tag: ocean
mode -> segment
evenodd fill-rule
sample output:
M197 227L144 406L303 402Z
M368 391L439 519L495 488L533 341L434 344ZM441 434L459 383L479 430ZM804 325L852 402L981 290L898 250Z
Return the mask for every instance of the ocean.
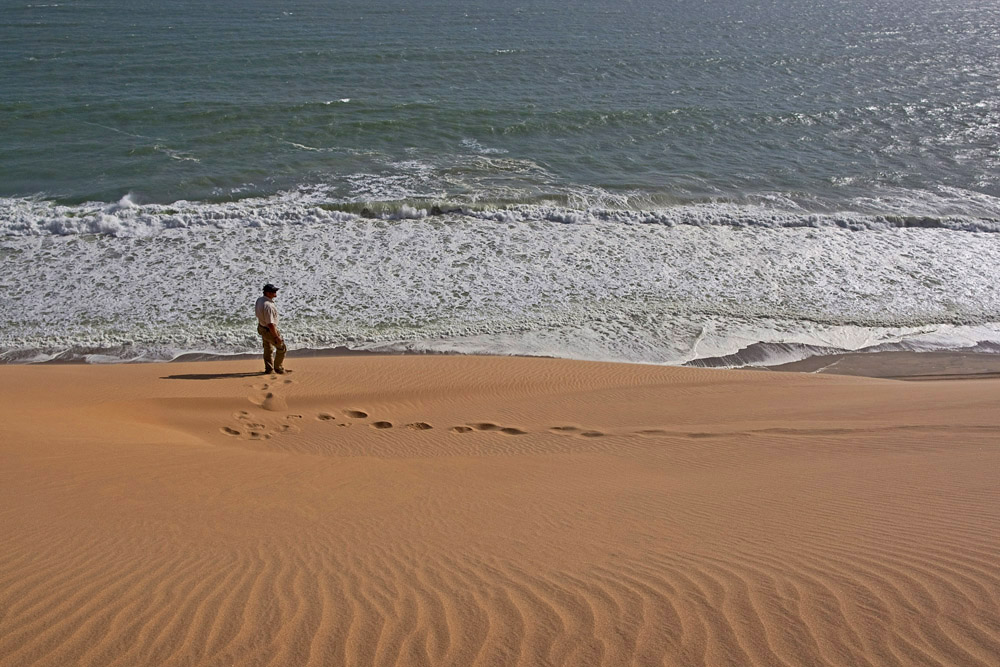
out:
M1000 351L1000 5L993 0L709 0L341 1L0 1L0 312L0 361L153 361L194 354L233 355L259 349L252 306L265 281L278 284L282 327L290 348L545 355L592 360L733 366L790 361L822 352L883 349Z

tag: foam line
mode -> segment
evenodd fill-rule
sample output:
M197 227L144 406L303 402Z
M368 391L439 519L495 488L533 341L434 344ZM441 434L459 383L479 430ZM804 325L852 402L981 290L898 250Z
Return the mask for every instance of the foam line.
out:
M1000 233L1000 210L996 216L909 214L899 213L869 214L857 212L807 212L774 208L755 204L721 203L702 203L643 210L594 206L571 207L545 204L491 203L487 200L458 204L413 198L366 203L361 201L330 202L312 192L289 192L269 197L217 203L178 201L168 205L152 204L116 207L96 202L74 205L63 205L39 198L0 198L0 236L98 234L118 236L147 235L174 228L280 226L318 222L338 222L371 210L371 216L386 219L421 217L438 211L464 217L511 224L544 221L578 225L597 222L627 225L643 225L783 229L800 228L881 231L900 229L939 229L959 232ZM371 185L379 179L373 175L359 175L353 179L362 193L384 192L392 196L405 194L405 181L388 179L380 185ZM198 160L192 156L172 151L177 159ZM317 151L331 150L295 144L304 150ZM628 197L618 203L628 206Z

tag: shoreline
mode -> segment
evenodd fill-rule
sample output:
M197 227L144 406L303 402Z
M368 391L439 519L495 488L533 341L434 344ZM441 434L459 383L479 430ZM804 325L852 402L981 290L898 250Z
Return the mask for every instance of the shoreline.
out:
M801 360L771 365L751 365L736 367L699 366L695 363L679 365L638 362L594 362L656 367L701 368L708 370L766 371L829 375L842 375L913 381L960 379L991 379L1000 377L1000 354L956 351L904 351L845 352L812 356ZM543 359L562 359L558 357L533 355L470 354L429 350L425 351L410 350L395 352L362 350L340 346L333 348L289 350L286 359L429 356L434 357L469 357ZM92 363L82 359L0 363L0 368L7 366L109 366L147 364L167 364L242 361L249 362L259 361L261 355L252 353L225 355L209 353L186 353L170 360L156 361L143 360L102 363ZM591 361L567 359L565 361Z
M987 353L974 353L955 351L914 352L908 351L881 351L868 353L846 353L817 356L794 362L761 368L765 370L830 375L839 375L914 381L988 379L1000 378L1000 355Z

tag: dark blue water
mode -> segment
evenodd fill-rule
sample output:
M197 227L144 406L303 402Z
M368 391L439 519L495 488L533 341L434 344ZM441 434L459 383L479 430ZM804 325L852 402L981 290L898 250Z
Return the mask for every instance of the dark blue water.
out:
M945 186L998 197L1000 6L987 0L890 2L780 0L761 3L584 0L578 3L412 2L71 2L5 2L0 23L1 84L0 195L45 194L62 202L115 201L131 191L144 201L200 200L269 193L306 184L332 185L335 196L357 193L345 177L366 171L391 172L393 161L422 160L432 166L423 194L511 198L593 187L661 200L719 197L733 198L773 191L835 208L884 188L938 191ZM484 152L538 165L533 172L467 163Z

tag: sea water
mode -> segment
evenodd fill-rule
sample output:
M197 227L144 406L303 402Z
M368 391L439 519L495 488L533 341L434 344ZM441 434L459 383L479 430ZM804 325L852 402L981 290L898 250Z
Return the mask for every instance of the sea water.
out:
M285 1L1 0L0 16L0 360L166 360L187 353L235 354L258 349L252 305L264 281L278 284L282 327L290 347L521 354L657 363L747 364L791 360L826 350L1000 348L1000 6L993 0L764 0L589 0Z

